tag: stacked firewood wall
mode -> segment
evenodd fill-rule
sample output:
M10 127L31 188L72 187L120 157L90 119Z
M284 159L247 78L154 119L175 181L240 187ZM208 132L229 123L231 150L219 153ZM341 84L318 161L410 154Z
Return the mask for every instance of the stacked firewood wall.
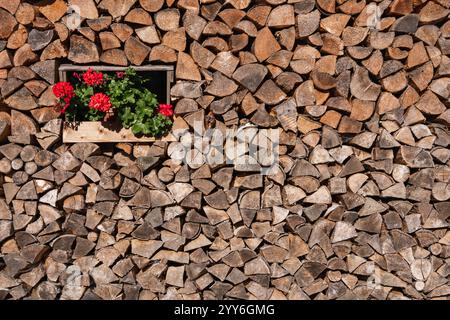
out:
M444 299L450 296L449 276L450 272L450 132L450 43L449 0L138 0L64 0L38 1L0 0L0 274L0 299ZM177 161L170 157L178 142L88 144L62 144L62 122L52 90L60 63L125 66L130 65L167 64L176 66L171 95L177 120L173 128L191 131L195 121L223 130L249 124L277 130L280 138L279 168L267 176L230 164L196 164Z

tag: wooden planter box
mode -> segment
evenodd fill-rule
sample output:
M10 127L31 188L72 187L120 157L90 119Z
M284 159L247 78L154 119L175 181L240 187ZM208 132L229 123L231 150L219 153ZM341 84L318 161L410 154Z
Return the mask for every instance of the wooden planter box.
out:
M163 137L135 136L130 129L123 128L120 123L95 121L82 121L75 123L64 122L63 133L63 143L94 142L94 143L109 142L151 142L159 140L174 140L170 133ZM141 76L150 80L147 84L147 88L152 92L156 94L160 103L170 104L170 90L174 75L174 70L173 66L161 65L147 65L145 66L132 66ZM91 68L97 71L110 72L125 71L128 67L102 66L84 66L64 64L59 67L59 81L69 81L73 72L83 72Z

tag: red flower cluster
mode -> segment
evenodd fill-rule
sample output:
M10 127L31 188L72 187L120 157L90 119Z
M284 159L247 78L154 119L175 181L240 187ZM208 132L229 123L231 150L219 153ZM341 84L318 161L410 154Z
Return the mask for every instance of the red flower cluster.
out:
M72 85L68 82L59 82L53 86L53 92L56 97L61 99L62 98L69 96L69 97L73 97L74 93L74 89Z
M116 72L116 76L121 79L125 77L126 73L124 72Z
M59 82L53 86L52 90L54 94L58 99L62 99L64 102L64 104L61 109L61 113L63 113L66 111L70 104L71 99L74 97L74 89L72 85L68 82Z
M93 95L90 97L89 108L98 110L102 112L108 112L112 106L109 96L103 93L97 93Z
M170 104L160 104L158 110L159 113L167 117L168 117L172 116L174 112L173 111L173 106Z
M99 72L95 72L93 69L89 68L83 75L83 79L86 84L92 86L99 85L103 84L104 79L103 77L103 73Z

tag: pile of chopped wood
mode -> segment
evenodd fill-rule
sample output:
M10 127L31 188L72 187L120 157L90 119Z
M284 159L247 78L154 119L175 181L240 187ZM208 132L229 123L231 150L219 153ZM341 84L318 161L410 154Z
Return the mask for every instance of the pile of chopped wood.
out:
M0 0L0 220L0 299L352 299L448 299L450 295L450 147L450 41L449 0L256 0L83 0L31 2L16 0ZM117 65L174 64L176 81L171 92L177 118L174 128L192 132L194 123L200 121L207 128L227 129L250 124L279 131L279 167L267 176L232 164L185 163L172 159L178 142L159 141L147 144L62 144L61 137L62 124L51 89L60 63Z

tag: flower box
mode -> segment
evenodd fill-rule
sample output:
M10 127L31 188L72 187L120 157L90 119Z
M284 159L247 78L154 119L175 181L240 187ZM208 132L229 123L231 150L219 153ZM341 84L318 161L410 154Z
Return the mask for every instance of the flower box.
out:
M174 140L170 132L164 136L160 137L156 137L143 135L135 135L131 129L124 128L119 121L84 121L70 122L65 119L63 129L63 143L94 142L94 143L121 142L151 142L159 140L163 140L170 141ZM170 104L170 90L173 80L174 70L173 66L161 65L148 65L144 66L131 66L141 77L150 80L145 83L145 87L157 95L158 103ZM85 72L90 68L97 72L109 73L122 72L126 70L126 67L105 66L85 66L66 64L59 66L59 81L67 82L71 82L71 75L75 72L80 73Z

